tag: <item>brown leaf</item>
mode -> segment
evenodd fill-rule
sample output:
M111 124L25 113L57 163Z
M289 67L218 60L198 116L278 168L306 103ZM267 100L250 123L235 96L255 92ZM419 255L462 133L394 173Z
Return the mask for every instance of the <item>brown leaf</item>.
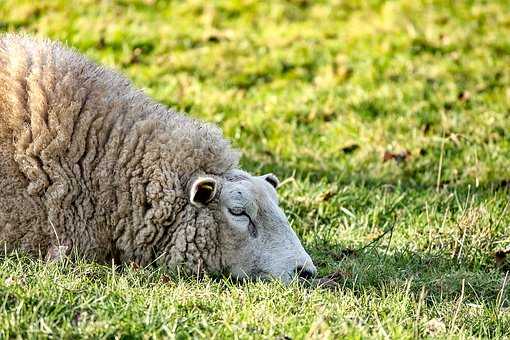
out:
M337 190L334 186L333 188L329 188L329 189L325 191L320 193L316 198L316 203L323 202L329 201L332 197L334 197L337 192Z
M497 184L497 189L506 189L510 188L510 180L504 179L505 180L501 180L499 184Z
M360 146L357 144L350 144L352 145L348 145L341 148L340 151L344 153L345 154L350 154L357 150Z
M507 261L510 257L510 248L508 248L506 249L497 251L494 255L495 259L496 265L501 268L505 267L508 265L510 265L510 263L507 263Z
M345 276L346 276L344 272L340 271L335 271L323 277L316 279L316 282L319 287L330 288L332 289L340 287L340 283Z
M209 35L206 39L206 41L213 43L217 43L221 41L220 40L221 38L217 35Z
M471 97L471 95L469 91L461 91L458 95L457 97L459 101L465 102L469 100Z
M401 163L407 161L411 155L410 151L408 150L404 150L404 151L397 153L396 153L389 151L385 151L384 155L383 156L383 161L385 162L390 160L394 160L398 163Z
M170 277L166 275L162 275L160 279L160 282L164 284L173 283L173 282Z

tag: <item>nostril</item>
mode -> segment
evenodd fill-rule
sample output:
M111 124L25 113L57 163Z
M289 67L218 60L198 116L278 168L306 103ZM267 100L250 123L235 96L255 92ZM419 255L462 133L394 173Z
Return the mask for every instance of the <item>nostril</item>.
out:
M315 270L313 270L306 268L302 266L297 266L295 270L295 271L299 278L306 279L310 279L314 277L315 275Z

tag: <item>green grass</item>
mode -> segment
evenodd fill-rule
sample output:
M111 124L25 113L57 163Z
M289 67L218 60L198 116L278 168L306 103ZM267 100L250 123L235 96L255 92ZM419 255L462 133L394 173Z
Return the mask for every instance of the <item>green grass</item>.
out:
M157 100L202 119L217 123L244 154L242 165L252 173L274 172L287 183L279 191L290 220L317 264L321 275L336 273L335 284L285 287L277 282L235 284L226 279L196 278L163 273L154 269L112 268L84 262L47 264L21 256L11 255L0 261L0 337L30 337L125 336L129 338L177 336L263 338L383 337L404 338L427 337L510 337L510 261L493 254L510 246L510 14L508 1L220 1L205 5L200 1L85 1L69 6L67 1L0 1L0 30L21 31L63 40L95 60L120 70Z

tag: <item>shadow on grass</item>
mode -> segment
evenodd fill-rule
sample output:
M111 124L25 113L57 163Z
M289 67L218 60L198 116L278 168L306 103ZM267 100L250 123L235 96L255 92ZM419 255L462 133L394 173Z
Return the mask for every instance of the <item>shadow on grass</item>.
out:
M451 244L442 245L440 239L427 250L420 250L391 246L391 237L400 231L390 229L373 243L360 244L355 248L349 248L324 239L318 239L308 244L308 248L322 275L335 273L337 287L347 287L359 293L367 290L374 290L380 294L384 294L388 287L397 287L409 289L418 295L424 290L427 297L426 301L457 301L462 294L464 302L479 305L496 306L500 298L510 294L510 255L501 263L495 258L494 245L504 238L505 221L498 227L498 216L493 213L491 217L487 217L485 229L492 234L487 237L488 242L475 250L477 255L464 256L461 260L451 248ZM413 199L419 195L435 196L441 214L450 211L452 217L460 226L462 216L466 213L467 203L471 202L469 208L486 205L490 201L494 204L498 204L497 214L503 214L510 209L504 197L509 195L507 182L503 179L480 184L476 188L474 184L452 185L439 190L402 181L395 190L400 194L405 193L405 198L401 203L402 210L414 203ZM363 187L376 191L389 184L377 179L363 180ZM378 222L391 226L396 224L399 213L389 212ZM442 202L436 198L446 197L453 194L458 198ZM503 307L510 307L510 301L503 299ZM474 241L465 251L473 250ZM458 202L466 203L466 207L460 207ZM456 236L462 236L455 231L449 230ZM419 209L420 205L416 205L413 209ZM453 243L460 240L449 240Z
M273 172L284 178L292 176L298 180L327 184L323 187L333 184L342 187L351 187L352 201L348 203L360 211L366 208L373 208L374 202L360 203L355 200L368 193L376 197L375 193L385 191L394 192L404 197L397 210L412 208L418 213L432 202L437 208L436 214L440 217L449 212L455 223L459 223L462 216L468 208L491 205L494 209L486 220L490 241L477 251L477 255L461 258L448 248L438 244L431 246L430 250L402 249L387 246L392 233L389 233L370 246L363 244L352 250L323 238L315 237L306 245L322 275L334 274L335 287L352 289L356 292L360 293L368 289L375 290L381 294L389 287L403 287L419 294L424 288L428 301L456 301L462 293L465 302L476 304L495 305L503 294L509 294L509 282L505 282L505 276L510 282L510 262L508 258L503 265L495 261L493 246L504 229L505 219L494 231L494 225L502 221L493 221L509 210L507 197L510 190L510 178L495 178L489 181L476 184L465 179L461 179L457 182L441 181L438 189L435 182L423 180L426 167L414 168L394 176L374 177L362 169L351 169L341 174L323 170L300 168L295 174L281 162L274 162L261 166L249 160L242 160L247 167L260 173ZM399 214L394 211L386 211L379 219L379 225L396 225ZM305 217L311 206L294 200L290 209ZM328 217L319 222L327 225ZM505 307L510 302L503 299ZM335 201L324 204L336 205ZM474 223L482 223L481 219ZM456 198L446 199L452 196Z
M310 250L320 271L324 273L324 268L336 267L335 273L334 287L341 289L348 288L357 293L362 293L366 290L379 291L381 295L386 290L392 287L404 289L409 289L418 295L423 288L429 301L450 301L457 300L462 293L466 303L493 305L501 295L506 275L510 275L507 268L486 267L482 268L475 268L470 264L436 252L418 252L409 250L387 251L383 249L371 248L359 252L332 245L324 244L319 248L313 246Z

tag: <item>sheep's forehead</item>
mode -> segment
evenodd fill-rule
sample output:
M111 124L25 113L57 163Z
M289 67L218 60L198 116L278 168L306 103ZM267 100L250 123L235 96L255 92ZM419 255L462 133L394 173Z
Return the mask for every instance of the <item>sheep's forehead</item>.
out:
M276 195L273 188L263 179L244 172L237 172L226 178L227 182L225 184L225 190L224 194L228 196L229 199L237 201L252 201L259 205L265 205L270 202L273 203L276 201Z

